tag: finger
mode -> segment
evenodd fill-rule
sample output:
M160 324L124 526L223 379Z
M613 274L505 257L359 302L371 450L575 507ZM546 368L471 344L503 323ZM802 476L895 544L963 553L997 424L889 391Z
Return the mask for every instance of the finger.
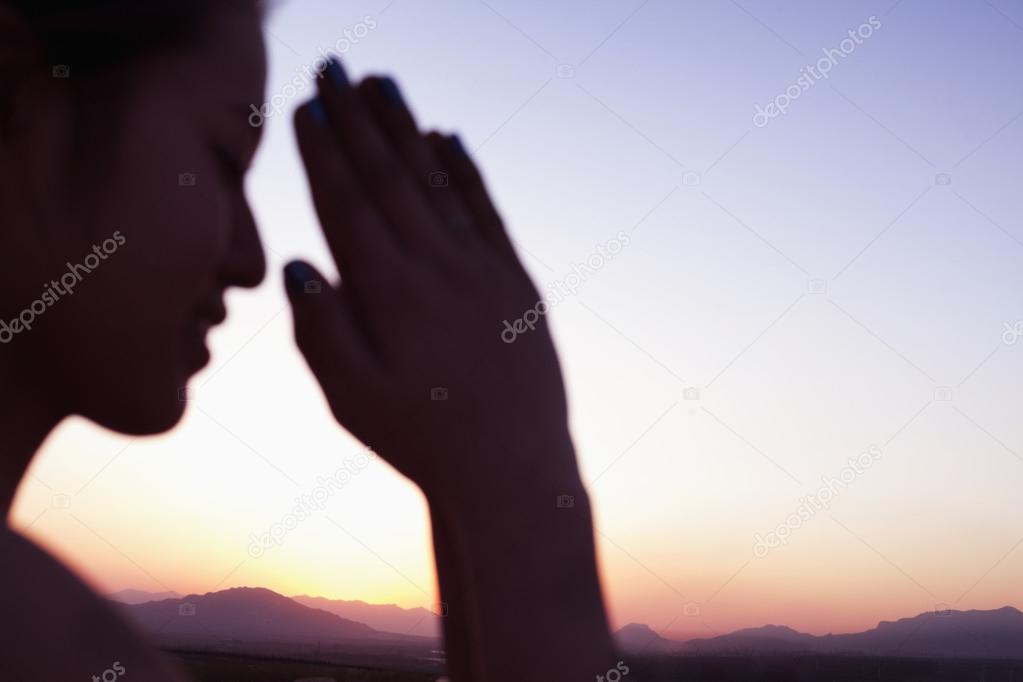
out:
M330 285L326 278L313 267L302 261L295 261L285 266L284 275L287 295L292 306L296 343L334 408L343 408L369 379L377 363L357 320L357 316L345 297Z
M469 203L453 170L448 150L449 138L435 131L431 131L424 138L434 156L443 167L452 169L448 176L448 192L456 196L457 200L458 211L448 216L445 221L450 235L462 243L470 242L486 246L484 237L483 222L488 217L479 215Z
M383 218L368 198L335 136L327 125L322 102L315 100L299 108L295 116L295 127L300 150L307 172L312 196L326 240L344 281L353 284L360 292L372 286L371 280L387 270L387 266L397 255L398 247L383 222Z
M397 87L389 78L368 78L361 83L358 88L375 120L391 146L404 161L416 182L422 187L426 198L437 213L440 231L436 236L440 242L437 249L447 248L449 242L464 239L470 225L471 215L458 193L451 187L450 173L427 136L421 135L411 113L406 106L394 106L388 93Z
M431 252L436 246L436 217L402 159L391 147L375 122L358 91L350 85L339 62L331 60L319 81L320 95L325 105L334 134L338 137L356 175L399 242L413 253ZM404 107L399 93L391 92L391 106Z
M444 166L450 169L452 181L460 195L463 203L468 208L482 240L496 250L501 256L511 260L518 264L519 260L499 214L493 203L485 186L482 176L457 135L445 136L432 132L430 138L434 148Z

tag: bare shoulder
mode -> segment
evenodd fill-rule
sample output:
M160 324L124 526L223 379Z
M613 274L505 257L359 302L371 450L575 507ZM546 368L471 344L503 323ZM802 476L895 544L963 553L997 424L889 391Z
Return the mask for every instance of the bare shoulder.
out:
M104 682L114 682L124 676L156 682L187 682L188 678L121 618L107 601L94 593L70 571L34 544L4 526L0 531L0 615L0 640L4 654L0 663L3 679L15 681L100 680Z

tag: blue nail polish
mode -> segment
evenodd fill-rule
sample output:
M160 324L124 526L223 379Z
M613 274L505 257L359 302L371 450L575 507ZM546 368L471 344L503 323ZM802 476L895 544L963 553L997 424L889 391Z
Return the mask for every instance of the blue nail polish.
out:
M388 77L386 77L380 80L380 87L382 93L389 103L396 106L404 106L404 101L400 90L394 80Z
M323 124L327 122L327 113L323 101L318 97L316 97L309 102L309 112L311 117L317 122Z
M284 274L285 284L289 293L294 296L305 292L310 282L318 283L316 272L307 264L301 261L295 261L288 264L284 270Z
M449 138L449 143L455 155L461 158L468 158L468 153L461 140L458 135L451 135Z
M323 70L323 74L336 86L342 88L347 88L349 85L349 80L343 67L337 59L331 58L326 64Z

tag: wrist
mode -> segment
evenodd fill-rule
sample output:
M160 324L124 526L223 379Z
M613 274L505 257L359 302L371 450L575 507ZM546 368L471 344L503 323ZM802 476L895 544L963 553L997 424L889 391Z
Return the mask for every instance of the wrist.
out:
M476 636L482 649L513 645L515 650L500 660L511 671L523 670L507 679L530 679L527 671L537 664L529 657L518 660L522 650L551 656L551 652L579 652L569 661L556 657L547 664L559 674L550 679L585 679L613 667L615 660L597 572L590 501L579 477L566 478L543 477L525 485L511 486L494 483L430 499L431 512L450 540L449 550L459 566L464 583L472 594L478 619ZM496 620L479 614L502 614ZM525 626L543 622L543 628Z
M470 512L488 517L507 509L516 509L521 513L546 512L552 509L571 509L577 500L585 501L585 493L571 441L566 429L565 433L542 438L505 438L497 445L483 441L465 444L467 451L454 459L460 462L457 466L424 483L422 490L432 505L455 513Z
M588 495L578 475L559 477L547 476L524 481L497 480L486 483L470 483L457 488L446 488L443 493L430 497L430 505L443 518L448 526L464 534L477 535L486 540L500 535L503 541L515 537L528 536L537 538L566 533L592 535L592 517Z

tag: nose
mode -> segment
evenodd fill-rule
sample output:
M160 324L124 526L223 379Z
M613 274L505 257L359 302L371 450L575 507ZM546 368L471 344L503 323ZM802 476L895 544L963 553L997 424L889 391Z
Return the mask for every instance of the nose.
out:
M247 201L242 195L239 200L235 212L231 241L221 275L224 285L248 288L253 288L261 283L266 273L266 263L265 254L258 233L255 221Z

